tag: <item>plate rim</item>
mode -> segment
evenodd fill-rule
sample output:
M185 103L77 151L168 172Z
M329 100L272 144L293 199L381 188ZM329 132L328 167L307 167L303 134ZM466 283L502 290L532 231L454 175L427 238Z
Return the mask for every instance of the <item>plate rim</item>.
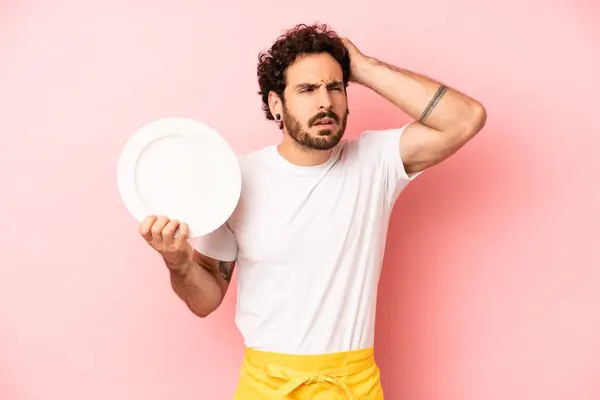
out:
M223 151L226 161L235 167L235 182L230 184L234 186L235 196L230 200L233 205L218 221L222 220L219 226L216 226L200 229L189 221L180 221L187 223L190 230L189 238L203 236L214 231L227 222L235 210L241 194L241 171L238 158L228 142L212 127L196 119L184 117L164 117L143 124L127 139L120 152L117 169L117 186L123 202L126 208L137 222L141 223L143 219L152 214L148 209L135 188L135 166L145 148L151 143L163 137L173 134L172 130L179 130L178 134L197 136L212 135L215 140L221 144L219 151Z

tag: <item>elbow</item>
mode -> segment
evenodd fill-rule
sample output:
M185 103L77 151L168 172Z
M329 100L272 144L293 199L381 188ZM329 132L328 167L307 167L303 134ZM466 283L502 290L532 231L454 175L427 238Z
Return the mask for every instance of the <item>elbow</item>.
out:
M469 116L467 119L468 131L473 136L482 130L486 123L487 119L487 112L485 108L480 102L474 101L470 107Z
M453 129L445 132L443 136L443 145L439 146L438 152L431 158L435 159L434 164L446 159L463 147L481 131L485 125L487 118L487 114L483 105L475 101L470 105L469 110L461 120L461 122Z
M447 129L443 130L444 137L448 145L446 149L452 153L452 149L457 146L460 147L465 144L482 130L486 123L487 117L487 113L485 107L480 103L474 100L472 100L462 111L457 118L452 126Z
M207 301L209 299L204 299L204 301L188 302L186 301L187 306L191 312L195 315L200 318L206 318L216 311L223 299L222 297L220 298L214 298Z
M194 307L190 305L188 305L188 307L192 313L198 317L203 319L206 318L213 313L216 309L217 308L204 308Z
M215 310L211 311L196 311L192 310L193 314L202 319L206 318Z
M485 108L480 102L473 101L469 106L467 111L463 115L460 120L453 129L446 132L447 134L449 144L446 150L452 154L456 149L461 147L472 139L482 130L486 123L487 117L487 113Z

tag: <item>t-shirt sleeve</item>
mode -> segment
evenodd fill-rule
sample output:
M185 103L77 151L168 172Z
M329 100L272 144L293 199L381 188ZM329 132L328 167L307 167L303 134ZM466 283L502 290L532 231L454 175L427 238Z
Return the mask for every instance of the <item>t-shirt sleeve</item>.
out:
M400 146L400 140L405 128L409 125L405 125L400 128L383 130L368 130L363 132L358 139L359 149L364 163L375 170L373 172L383 180L384 186L391 202L395 201L404 188L419 175L424 171L408 174L406 171L404 163L401 157Z
M228 222L227 222L214 231L203 236L192 238L190 239L190 243L195 250L204 255L220 261L233 261L237 259L238 251L238 244L234 233L230 227Z

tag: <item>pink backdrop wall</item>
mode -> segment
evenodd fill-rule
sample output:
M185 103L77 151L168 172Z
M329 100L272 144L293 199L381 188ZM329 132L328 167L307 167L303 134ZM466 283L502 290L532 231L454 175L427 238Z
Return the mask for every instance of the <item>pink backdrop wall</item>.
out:
M228 399L233 394L243 347L233 322L235 288L217 313L205 320L196 319L172 293L163 264L137 234L137 224L123 207L116 186L116 165L121 146L140 124L166 116L188 116L217 127L239 154L279 141L280 133L262 117L255 76L257 55L285 28L299 22L326 21L348 37L366 53L433 76L480 99L489 110L485 130L463 151L420 177L401 197L394 212L380 293L377 346L387 398L414 400L590 400L600 398L600 267L598 226L600 222L598 95L600 8L594 1L478 1L378 2L375 11L359 1L331 4L308 0L299 4L265 0L252 2L132 1L27 1L0 2L0 105L2 216L0 237L0 400L95 399ZM350 90L351 119L348 136L353 138L363 129L399 126L409 119L373 93L354 86Z

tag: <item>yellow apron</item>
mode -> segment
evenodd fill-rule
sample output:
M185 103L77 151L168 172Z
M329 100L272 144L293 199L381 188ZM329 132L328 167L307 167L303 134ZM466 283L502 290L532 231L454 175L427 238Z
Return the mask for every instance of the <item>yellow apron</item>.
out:
M250 349L246 349L237 389L234 396L234 400L331 400L335 399L346 400L384 400L383 393L380 381L380 370L375 362L373 348L320 355L295 355L267 352Z

